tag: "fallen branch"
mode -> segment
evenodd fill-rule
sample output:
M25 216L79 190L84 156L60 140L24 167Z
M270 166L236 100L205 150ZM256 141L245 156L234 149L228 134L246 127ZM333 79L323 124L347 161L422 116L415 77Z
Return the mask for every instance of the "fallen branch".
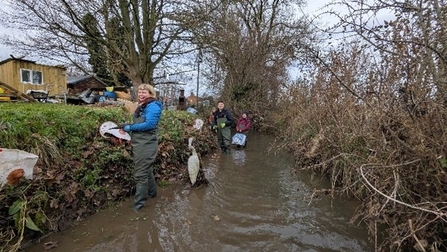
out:
M367 165L362 165L359 170L363 179L366 184L367 185L376 192L381 195L387 199L399 204L407 207L425 212L431 213L440 217L443 221L447 222L447 220L442 217L447 216L447 213L445 212L440 211L436 211L412 205L396 199L384 193L371 184L369 180L366 177L364 171L364 166L366 166ZM395 167L407 165L413 163L420 161L420 159L416 159L405 163L404 164L389 166L387 167Z

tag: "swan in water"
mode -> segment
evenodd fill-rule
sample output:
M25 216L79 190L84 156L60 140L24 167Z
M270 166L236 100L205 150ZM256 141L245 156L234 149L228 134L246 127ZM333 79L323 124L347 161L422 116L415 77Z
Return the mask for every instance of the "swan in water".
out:
M192 185L194 185L197 179L197 177L200 167L200 161L197 155L197 153L195 149L192 145L193 137L190 137L189 139L189 143L188 148L192 151L192 155L189 157L188 162L188 171L190 179Z

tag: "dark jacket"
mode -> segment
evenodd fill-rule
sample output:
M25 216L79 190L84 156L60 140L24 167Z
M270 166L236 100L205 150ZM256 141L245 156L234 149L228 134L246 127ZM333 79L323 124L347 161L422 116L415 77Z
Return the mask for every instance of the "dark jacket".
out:
M226 123L225 121L226 126L231 126L233 123L233 115L228 110L224 109L221 111L217 110L214 114L214 120L213 125L217 125L217 120L220 118L226 118Z

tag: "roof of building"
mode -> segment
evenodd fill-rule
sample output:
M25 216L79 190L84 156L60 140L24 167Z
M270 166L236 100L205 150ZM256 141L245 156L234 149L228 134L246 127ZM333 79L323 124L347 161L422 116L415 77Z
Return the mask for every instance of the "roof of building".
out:
M54 67L59 68L66 69L66 67L62 65L58 65L52 66L54 65L48 65L36 63L36 61L28 60L24 59L24 57L15 58L13 55L9 55L12 57L4 60L2 60L0 61L0 65L5 64L11 61L19 61L29 63L45 66Z
M21 59L11 58L10 58L0 61L0 65L4 64L10 61L16 60L20 61L27 62L35 64L37 63L34 61L27 60Z
M71 84L74 85L90 78L94 78L95 79L99 82L103 84L104 86L108 86L105 83L98 78L92 75L85 75L83 76L69 76L65 79L67 79L67 84Z

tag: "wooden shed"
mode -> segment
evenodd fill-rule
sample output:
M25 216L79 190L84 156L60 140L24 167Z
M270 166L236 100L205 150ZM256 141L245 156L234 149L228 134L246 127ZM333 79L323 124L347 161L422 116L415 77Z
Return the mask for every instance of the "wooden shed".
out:
M94 90L97 91L102 91L106 89L107 85L102 81L98 78L92 75L87 75L83 76L77 76L67 77L67 83L68 93L71 94L78 94L88 89Z
M12 57L2 61L0 61L0 82L6 83L9 86L25 94L29 90L40 90L47 91L49 95L54 95L66 93L66 68L63 66L53 66L38 64L34 61L26 60L22 58L16 58Z

